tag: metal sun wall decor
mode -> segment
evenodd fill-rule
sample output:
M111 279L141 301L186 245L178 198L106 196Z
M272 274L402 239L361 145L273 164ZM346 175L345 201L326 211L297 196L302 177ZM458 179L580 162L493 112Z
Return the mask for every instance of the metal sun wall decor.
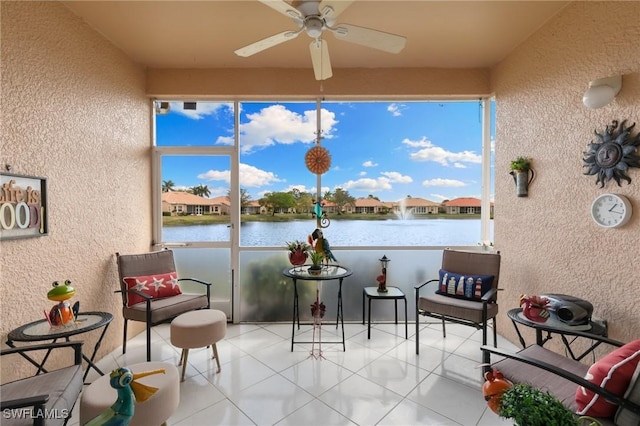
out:
M627 174L629 167L640 167L640 156L635 154L640 143L640 133L631 137L631 132L635 126L636 122L626 128L626 119L620 123L614 119L611 124L606 126L603 134L594 131L598 141L593 141L587 146L588 150L583 152L584 156L584 163L583 167L588 168L583 174L588 175L597 175L596 184L600 183L602 189L611 178L621 187L621 180L625 180L630 185L631 179Z

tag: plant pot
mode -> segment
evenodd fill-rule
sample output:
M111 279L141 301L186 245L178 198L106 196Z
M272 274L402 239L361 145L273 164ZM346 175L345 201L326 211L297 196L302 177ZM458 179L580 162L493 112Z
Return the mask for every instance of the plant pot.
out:
M320 275L320 274L322 270L322 266L320 265L313 265L308 268L308 273L311 275Z
M532 168L528 170L515 170L510 173L513 177L516 187L516 193L518 197L528 197L528 187L534 179L535 174Z

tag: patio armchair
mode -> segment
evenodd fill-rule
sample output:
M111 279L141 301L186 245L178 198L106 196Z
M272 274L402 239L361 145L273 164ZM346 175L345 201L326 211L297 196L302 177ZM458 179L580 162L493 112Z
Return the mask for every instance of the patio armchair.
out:
M127 334L128 320L143 322L146 324L146 360L151 362L151 327L171 320L180 314L194 310L210 308L210 291L211 283L195 278L178 278L174 261L173 250L165 250L140 254L125 255L116 253L120 287L115 293L121 293L122 299L122 311L124 319L124 326L122 352L126 354ZM204 286L205 293L183 293L178 282L190 281Z
M490 357L494 355L495 362L490 365L501 372L507 380L513 383L526 383L549 393L562 403L577 416L585 415L595 418L604 426L640 426L640 340L625 344L605 337L590 335L594 341L614 347L612 351L591 365L585 364L537 345L532 345L515 353L485 345L480 349Z
M482 344L487 345L487 324L489 320L493 319L493 334L494 346L497 346L496 316L498 312L497 293L499 278L501 256L499 252L493 253L459 251L449 249L444 249L439 277L415 286L416 328L416 354L419 354L420 315L441 319L443 330L443 337L446 338L445 322L447 321L474 327L483 331ZM432 287L424 287L431 283Z
M72 365L32 376L5 383L0 386L2 421L2 426L25 425L43 426L66 425L70 418L75 404L83 388L82 351L83 342L79 341L58 343L38 344L0 350L2 357L18 354L28 359L36 352L42 352L45 357L52 351L63 352L64 347L73 349L73 361ZM3 359L4 363L11 362L7 359Z

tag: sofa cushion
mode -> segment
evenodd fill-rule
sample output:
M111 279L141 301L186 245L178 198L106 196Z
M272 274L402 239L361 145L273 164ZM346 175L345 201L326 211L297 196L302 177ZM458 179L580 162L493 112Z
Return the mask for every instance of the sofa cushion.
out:
M480 301L483 295L492 288L494 277L493 275L469 275L459 274L442 269L439 270L439 284L436 293L447 296L455 297L468 300Z
M619 426L635 426L640 425L640 415L633 413L631 410L621 407L616 411L615 424ZM640 362L637 366L628 388L624 395L625 398L639 405L640 405Z
M586 373L585 378L598 386L605 388L616 395L623 396L629 385L640 360L640 340L636 340L626 344L610 353L592 365ZM613 417L618 407L601 396L579 386L575 395L579 415L586 415L594 417Z

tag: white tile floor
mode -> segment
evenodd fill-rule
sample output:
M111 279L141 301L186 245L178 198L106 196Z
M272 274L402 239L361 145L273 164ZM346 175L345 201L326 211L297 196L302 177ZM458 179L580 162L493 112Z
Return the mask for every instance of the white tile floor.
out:
M509 421L500 418L488 409L481 393L481 332L469 327L447 323L447 338L443 340L440 322L422 325L420 337L421 354L415 355L415 324L409 327L409 340L404 340L404 324L372 324L371 340L367 339L367 327L358 323L345 324L346 351L342 352L342 345L322 345L324 359L309 357L311 344L297 344L291 353L291 324L229 324L225 339L217 343L223 370L218 374L209 349L190 350L186 382L181 383L181 404L168 421L169 426L232 425L426 425L511 425ZM125 356L119 348L99 361L98 365L105 372L121 366L142 362L146 359L144 332L130 340ZM180 352L169 343L169 324L153 327L152 360L178 363ZM323 340L331 341L338 339L335 326L329 324L322 327ZM301 340L311 340L312 327L303 325L299 333ZM498 346L515 351L516 346L499 337ZM76 426L80 415L75 412L69 426ZM88 380L94 380L96 372L91 371Z

